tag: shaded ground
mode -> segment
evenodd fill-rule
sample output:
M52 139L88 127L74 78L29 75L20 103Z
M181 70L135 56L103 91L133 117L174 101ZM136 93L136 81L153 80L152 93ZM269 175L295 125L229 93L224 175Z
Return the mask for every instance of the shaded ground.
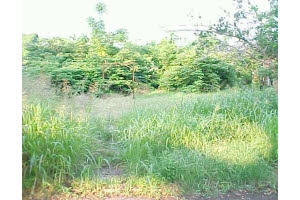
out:
M219 195L218 197L203 197L194 195L188 195L180 197L168 197L158 199L160 200L277 200L278 198L278 194L276 193L249 193L245 191L240 191L236 192L229 192L223 195ZM31 198L24 198L22 199L39 200L44 200L48 199L55 200L97 200L101 199L106 200L153 200L156 198L136 197L108 197L100 198L93 195L89 195L85 197L70 197L59 195L55 195L51 197Z
M275 192L270 192L252 193L245 191L233 191L222 195L220 195L217 197L210 197L192 196L185 196L184 199L189 200L277 200L278 198L278 194Z
M277 200L278 198L278 194L276 193L270 193L272 194L264 193L249 193L245 191L241 192L230 192L226 194L213 198L196 196L185 196L177 198L175 197L163 198L163 200L175 200L179 199L186 200ZM132 198L120 197L118 198L104 198L107 200L139 200L137 199L146 200L151 200L148 198Z
M99 178L103 180L111 179L122 176L123 174L124 176L124 172L122 168L118 167L112 167L110 168L103 168L99 171L101 171Z

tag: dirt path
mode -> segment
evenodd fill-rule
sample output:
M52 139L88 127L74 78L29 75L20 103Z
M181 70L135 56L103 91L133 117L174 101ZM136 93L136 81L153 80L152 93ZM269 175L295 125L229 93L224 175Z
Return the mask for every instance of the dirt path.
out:
M275 192L268 192L252 193L245 191L233 191L222 195L217 196L219 197L214 197L208 198L210 197L192 196L185 196L184 199L189 200L277 200L278 198L278 194Z
M245 191L241 192L241 191L237 192L229 192L223 195L219 195L218 197L205 197L189 195L184 196L180 197L169 197L161 198L158 200L278 200L278 194L276 193L249 193ZM155 200L154 198L136 197L108 197L100 198L93 195L90 195L86 197L66 197L59 195L55 195L49 198L41 197L43 198L25 198L23 199L38 200L43 200L47 199L56 200Z

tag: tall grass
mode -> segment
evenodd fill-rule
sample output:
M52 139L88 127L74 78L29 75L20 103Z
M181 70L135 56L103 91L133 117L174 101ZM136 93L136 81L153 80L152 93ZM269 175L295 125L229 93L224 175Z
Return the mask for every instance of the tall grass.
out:
M91 118L87 113L80 115L72 110L72 105L70 105L71 99L68 104L67 99L56 95L54 90L50 86L49 80L45 77L40 77L36 78L28 77L23 77L23 99L22 122L22 154L23 188L33 188L47 183L64 184L76 178L83 179L90 177L95 169L100 167L104 161L104 153L98 150L103 148L104 141L109 137L102 121Z
M183 192L196 191L205 194L239 188L250 189L263 189L269 187L276 188L276 177L274 173L274 165L277 161L277 132L278 127L277 94L272 90L229 90L216 93L204 94L193 94L163 93L138 96L134 102L131 98L109 99L97 99L86 96L66 97L56 95L54 90L50 87L47 79L39 77L39 79L23 79L24 83L22 127L23 173L23 188L31 188L44 183L65 185L82 192L89 191L102 193L98 195L110 195L112 187L117 195L130 196L131 192L137 195L153 195L164 188L181 187L177 190L166 192L167 196L182 190ZM101 180L101 170L108 167L121 165L123 173L120 179L106 180ZM110 114L114 108L118 109L112 119Z
M91 169L91 166L96 166L101 164L101 155L95 154L95 149L97 142L92 134L88 123L78 121L71 116L61 112L54 111L44 105L36 104L38 105L31 104L25 106L23 109L22 123L23 129L22 137L23 165L23 183L25 188L36 184L54 181L61 183L75 177L86 176Z
M162 179L181 184L186 189L191 189L206 192L211 192L220 190L224 191L240 187L248 187L253 188L274 186L276 181L272 168L272 163L277 161L277 97L273 90L257 91L250 90L244 91L234 90L217 93L200 95L197 101L182 101L172 108L158 112L152 109L138 110L126 116L121 120L119 125L122 132L119 139L124 144L123 158L132 174L141 175L154 175Z

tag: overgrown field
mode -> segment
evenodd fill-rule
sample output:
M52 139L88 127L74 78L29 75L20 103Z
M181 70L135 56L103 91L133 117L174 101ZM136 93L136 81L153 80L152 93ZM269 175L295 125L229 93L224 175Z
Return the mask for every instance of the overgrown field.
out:
M114 96L101 99L86 95L68 97L57 96L48 83L48 79L39 78L34 80L23 77L23 99L22 134L23 142L22 146L23 154L23 197L28 198L32 197L39 198L61 195L58 199L69 198L77 198L82 196L98 198L119 196L144 197L160 199L168 197L180 198L187 194L215 195L229 191L241 189L253 191L277 190L277 146L278 122L277 95L273 89L258 90L248 89L232 89L214 93L201 94L169 93L159 92L140 95L134 100L130 97Z

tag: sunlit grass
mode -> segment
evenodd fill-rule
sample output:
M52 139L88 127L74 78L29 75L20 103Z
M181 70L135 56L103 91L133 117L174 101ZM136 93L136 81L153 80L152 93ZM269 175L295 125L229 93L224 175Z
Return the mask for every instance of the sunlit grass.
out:
M272 91L249 91L230 91L212 94L205 94L197 97L197 102L188 101L182 101L172 108L159 111L151 109L138 110L124 117L120 124L122 132L119 139L125 144L123 157L132 173L142 175L154 174L163 179L179 183L186 189L193 189L203 192L212 192L217 189L225 191L239 187L250 187L255 188L259 183L263 183L266 187L270 185L274 186L276 181L274 177L271 164L277 160L277 141L273 138L277 138L277 128L273 126L277 119L277 102Z
M52 194L63 195L57 198L72 196L95 196L99 198L110 196L136 196L160 199L166 196L179 196L184 193L197 192L204 195L243 188L249 190L269 188L277 189L277 181L274 172L274 165L277 161L277 135L278 131L277 96L273 90L230 90L208 94L156 93L145 95L140 95L134 100L129 97L117 97L113 99L98 99L87 95L67 97L56 95L54 91L45 84L39 84L36 89L34 83L29 81L24 86L26 91L23 95L22 143L23 159L23 185L24 191L31 191L33 195L45 190ZM103 170L113 167L122 167L122 174L105 180L101 178ZM112 109L119 109L115 113Z
M38 105L30 104L31 105L24 106L22 120L23 131L22 135L23 167L23 182L25 187L31 186L45 182L52 181L54 180L61 183L75 176L83 176L90 171L92 166L100 165L102 161L101 155L96 155L94 146L98 143L91 133L91 128L88 123L79 121L64 113L54 111L47 107L37 104Z

